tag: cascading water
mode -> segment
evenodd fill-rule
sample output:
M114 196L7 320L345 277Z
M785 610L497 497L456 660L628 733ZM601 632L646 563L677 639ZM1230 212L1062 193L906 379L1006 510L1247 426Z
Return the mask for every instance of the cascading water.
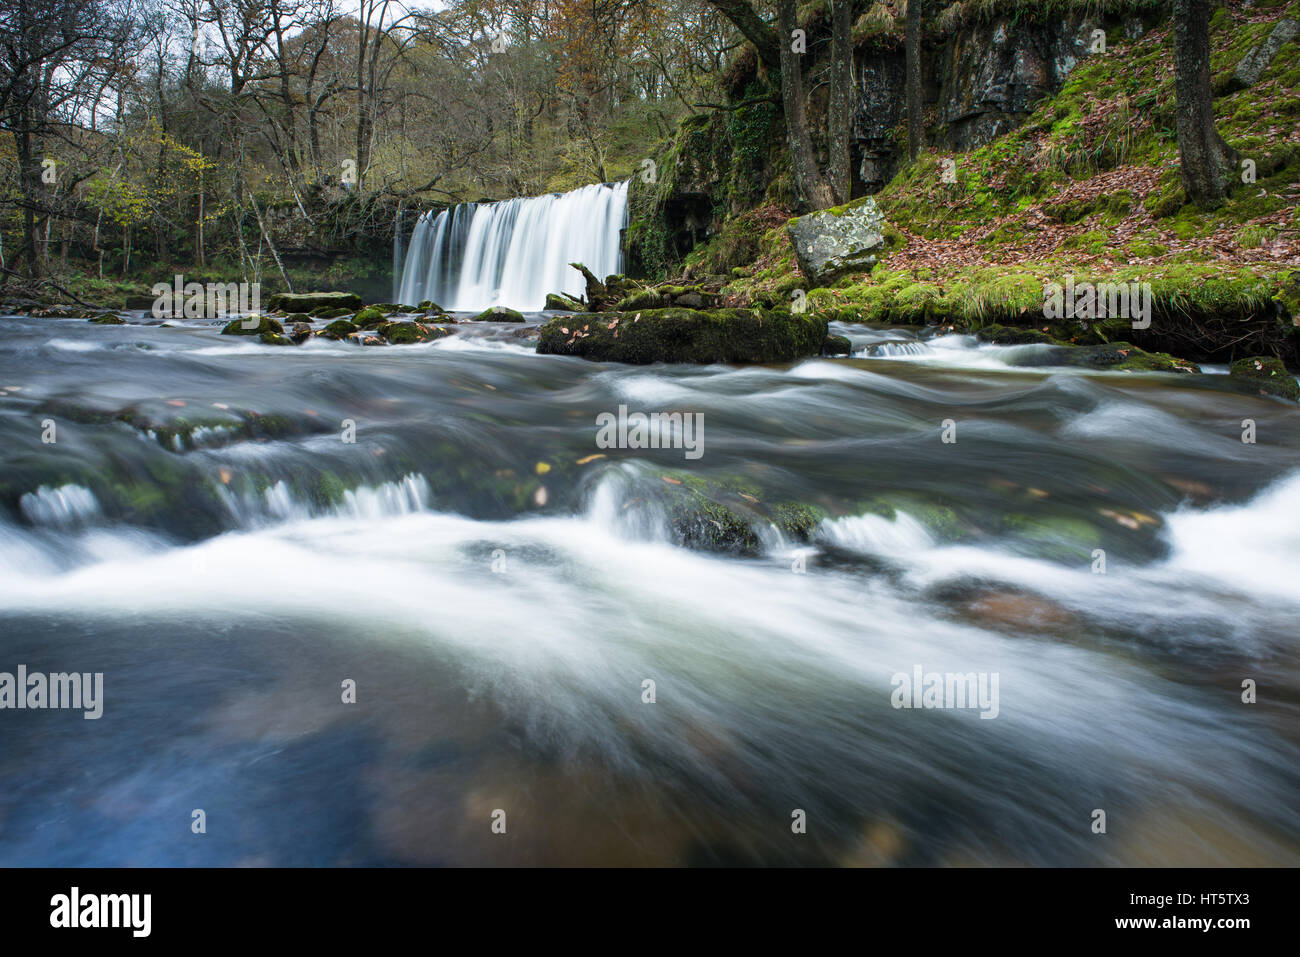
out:
M569 263L581 263L601 278L621 271L620 233L627 223L627 182L586 186L571 192L485 204L462 204L434 215L426 213L415 225L402 273L397 300L409 304L431 299L448 310L469 311L500 305L523 310L541 310L548 292L562 292L577 296L584 292L584 278Z

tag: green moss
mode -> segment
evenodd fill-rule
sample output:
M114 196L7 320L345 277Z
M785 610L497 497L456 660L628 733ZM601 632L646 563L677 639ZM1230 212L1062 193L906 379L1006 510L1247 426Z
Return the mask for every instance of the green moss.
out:
M1230 378L1246 391L1253 391L1300 401L1300 388L1294 375L1287 370L1281 361L1275 357L1263 356L1254 356L1236 360L1230 364Z
M593 360L636 363L667 362L779 362L818 354L826 338L825 318L756 309L733 309L699 310L672 308L639 312L591 313L554 318L541 328L537 352L579 356Z
M277 320L267 317L254 314L245 318L230 320L222 330L222 335L265 336L283 335L284 327Z

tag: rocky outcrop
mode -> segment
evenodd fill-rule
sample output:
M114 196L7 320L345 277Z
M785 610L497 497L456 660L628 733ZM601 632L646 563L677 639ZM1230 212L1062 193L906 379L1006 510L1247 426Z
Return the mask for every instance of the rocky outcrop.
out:
M1283 17L1275 26L1266 40L1249 51L1238 64L1222 92L1230 93L1253 86L1258 81L1282 47L1300 33L1300 21Z
M756 363L779 362L817 355L826 339L827 320L810 315L759 309L722 309L707 311L673 308L638 312L590 313L556 317L541 327L537 353L579 356L590 360L645 364L656 362L687 363Z
M813 286L822 286L845 274L869 270L878 261L878 254L885 245L885 219L873 199L867 197L845 208L819 211L793 220L788 228L791 241L800 269Z
M1273 357L1256 356L1237 360L1230 364L1230 378L1236 387L1244 391L1272 395L1294 400L1300 400L1300 387L1295 376L1288 371L1280 359Z
M336 292L313 292L311 293L279 293L271 295L267 301L267 310L289 313L307 313L313 315L321 315L322 310L343 308L353 312L363 306L361 296L352 293Z

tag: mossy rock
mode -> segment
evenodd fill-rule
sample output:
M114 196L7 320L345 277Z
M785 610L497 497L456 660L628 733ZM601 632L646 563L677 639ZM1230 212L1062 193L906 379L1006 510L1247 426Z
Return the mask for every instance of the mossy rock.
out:
M387 314L379 306L369 306L357 312L352 321L359 327L365 329L374 328L387 321Z
M324 320L330 320L352 316L355 310L344 307L331 307L313 311L312 315L316 318Z
M95 324L114 325L120 325L125 324L125 320L115 314L110 313L103 315L88 319L88 321Z
M828 335L823 345L821 352L822 356L850 355L852 352L852 346L851 341L847 337L840 335Z
M273 334L282 335L284 331L282 324L277 320L267 317L254 314L247 317L232 320L224 326L220 334L227 335L260 336L266 334ZM250 324L256 319L256 324Z
M1091 345L1069 346L1058 346L1015 358L1014 364L1019 366L1040 367L1059 366L1080 367L1112 371L1146 371L1192 373L1200 373L1199 367L1192 363L1163 353L1147 352L1127 341Z
M579 300L565 294L547 293L544 309L550 311L582 312L586 306Z
M1230 364L1230 377L1235 386L1245 391L1260 392L1293 400L1300 400L1300 385L1278 357L1244 357Z
M448 330L436 327L431 327L413 322L389 322L379 326L376 331L379 335L392 344L408 344L429 341L442 338L452 333Z
M416 311L431 313L445 313L445 310L438 304L430 300L423 300L419 303Z
M574 355L593 360L645 364L656 362L693 363L734 362L782 362L818 354L827 337L827 320L808 314L733 308L707 311L673 308L638 312L576 314L552 319L541 328L537 349L540 354Z
M294 341L288 337L280 333L269 331L260 333L259 338L262 343L269 345L279 346L294 345Z
M268 311L279 311L287 313L306 313L317 315L324 309L344 308L351 312L363 307L363 299L357 294L341 292L310 292L308 293L279 293L271 295L266 302Z
M502 306L492 306L475 316L472 321L507 322L521 323L525 321L524 316L517 310Z
M1041 344L1065 345L1061 341L1048 334L1036 329L1022 328L994 324L980 328L975 334L980 341L995 344L1006 345Z
M307 323L311 322L311 316L305 313L300 312L291 314L285 317L284 324L289 325L300 323Z
M336 319L330 323L321 331L317 335L321 337L336 340L342 340L359 331L359 327L348 319Z

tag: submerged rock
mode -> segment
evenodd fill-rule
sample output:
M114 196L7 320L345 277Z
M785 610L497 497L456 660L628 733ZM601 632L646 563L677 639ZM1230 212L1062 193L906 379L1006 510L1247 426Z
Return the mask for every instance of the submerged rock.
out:
M247 317L232 320L221 330L221 334L228 335L261 336L267 334L282 335L284 331L283 326L277 320L267 317L254 314Z
M699 363L726 362L781 362L818 354L826 338L827 320L807 314L736 308L707 311L673 308L634 312L578 314L553 318L541 328L537 351L543 354L572 355L594 360L645 364L655 362Z
M345 308L352 311L362 308L363 303L361 296L352 293L338 292L310 292L308 293L279 293L271 295L266 302L268 311L279 311L287 313L295 313L299 312L318 315L321 309Z
M1273 357L1248 357L1232 362L1230 366L1230 378L1237 387L1247 391L1264 393L1294 400L1300 400L1300 387L1295 378L1285 367L1280 359Z
M473 321L510 322L525 322L524 316L517 310L502 306L492 306L475 316Z
M847 273L866 271L873 267L886 243L885 234L886 221L873 198L868 197L854 205L833 210L823 210L793 220L787 228L800 269L813 285L824 285Z
M1147 352L1128 342L1116 342L1107 344L1075 346L1061 345L1015 357L1011 364L1027 367L1068 366L1114 371L1148 371L1200 373L1199 367L1192 363L1163 353Z

